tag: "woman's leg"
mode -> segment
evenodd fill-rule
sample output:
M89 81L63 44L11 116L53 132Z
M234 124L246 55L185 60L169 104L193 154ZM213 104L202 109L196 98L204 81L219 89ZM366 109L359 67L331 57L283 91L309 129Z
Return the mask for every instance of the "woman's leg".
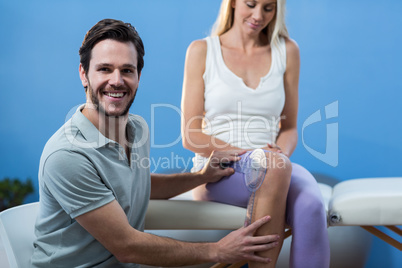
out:
M322 196L316 181L312 175L306 169L299 165L292 163L292 175L288 195L286 216L287 222L292 229L292 238L290 264L290 268L322 268L329 267L330 253L329 242L327 228L327 219L325 209L322 200Z
M285 216L287 195L289 188L292 165L286 156L266 151L267 161L267 171L263 183L256 193L253 211L253 221L266 215L270 215L272 220L257 231L256 235L265 234L278 234L281 238L278 246L262 254L263 255L273 260L269 265L263 265L256 263L250 263L250 266L276 267L275 266L283 241L284 234ZM219 182L202 185L193 190L193 196L195 200L214 201L244 207L246 207L250 196L250 193L245 184L244 178L244 174L236 171L232 176L222 178ZM246 161L251 152L247 152L242 158L240 165L244 165L244 161Z
M279 154L270 152L266 152L267 164L267 170L264 181L256 193L254 202L253 215L253 221L267 215L271 215L271 221L258 229L255 235L278 234L280 237L278 246L266 252L259 253L259 255L270 258L273 261L267 265L253 262L249 262L249 267L275 267L282 245L284 236L286 205L287 195L290 182L291 170L291 164L289 160L286 156Z
M194 200L209 201L217 202L246 208L250 196L250 192L247 188L245 184L244 173L236 171L230 176L224 177L220 180L218 182L201 185L196 188L192 191ZM244 166L251 152L251 150L242 155L240 160L238 164L240 166ZM229 167L234 167L234 164Z

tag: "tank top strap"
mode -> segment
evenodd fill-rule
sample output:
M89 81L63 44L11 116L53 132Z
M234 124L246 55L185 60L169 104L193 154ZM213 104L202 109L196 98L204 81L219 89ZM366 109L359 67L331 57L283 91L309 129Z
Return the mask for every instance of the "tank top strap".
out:
M219 68L219 62L218 62L220 50L219 38L218 36L214 36L214 37L209 36L203 39L207 42L207 48L206 61L205 70L203 76L204 81L207 82L211 80L213 75L215 75L217 71L217 68Z
M281 38L280 36L278 44L273 44L271 48L272 52L272 61L271 68L280 73L284 73L286 69L286 47L285 40L282 36Z

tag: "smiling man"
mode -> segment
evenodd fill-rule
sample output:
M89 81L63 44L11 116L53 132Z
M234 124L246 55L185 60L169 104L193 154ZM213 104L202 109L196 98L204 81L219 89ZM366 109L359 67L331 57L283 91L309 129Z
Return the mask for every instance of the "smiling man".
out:
M39 170L40 207L35 229L34 253L31 259L32 267L136 267L140 264L159 266L174 266L187 265L205 262L218 262L229 263L245 260L266 262L270 260L255 255L260 251L268 250L276 246L277 235L253 237L254 232L261 226L269 221L269 217L265 217L246 227L233 232L216 243L189 243L156 236L143 232L145 215L150 198L166 199L182 193L207 182L214 182L234 172L232 168L220 169L219 161L238 161L241 151L230 151L211 154L209 163L200 172L189 174L150 174L149 166L142 166L140 160L149 158L149 134L147 124L140 116L129 114L129 109L135 98L143 65L144 48L141 39L135 29L129 24L115 20L107 19L99 22L87 33L80 49L81 62L79 68L80 77L86 93L87 102L79 108L69 121L64 124L48 141L42 153Z

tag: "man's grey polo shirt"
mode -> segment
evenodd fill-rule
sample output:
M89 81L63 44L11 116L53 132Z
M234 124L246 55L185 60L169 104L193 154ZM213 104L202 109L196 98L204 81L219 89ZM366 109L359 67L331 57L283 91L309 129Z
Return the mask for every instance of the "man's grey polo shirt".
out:
M65 123L48 141L41 156L39 172L40 207L35 229L36 239L34 243L35 248L32 260L33 267L136 267L136 265L122 264L81 226L76 222L74 218L111 202L116 199L126 214L130 224L138 230L144 231L144 221L150 195L150 174L149 165L143 165L149 162L149 131L146 123L141 117L134 115L129 115L127 130L128 140L131 144L131 161L129 162L123 148L115 142L104 137L98 130L81 112L81 106L70 120Z

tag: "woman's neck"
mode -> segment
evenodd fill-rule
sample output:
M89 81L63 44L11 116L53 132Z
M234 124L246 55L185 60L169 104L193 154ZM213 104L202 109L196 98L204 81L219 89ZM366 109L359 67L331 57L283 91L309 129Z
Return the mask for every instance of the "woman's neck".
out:
M261 32L255 35L251 35L246 33L237 27L232 27L230 30L220 36L221 43L225 46L230 47L241 49L245 51L257 47L261 47L268 46L269 44L267 36Z

